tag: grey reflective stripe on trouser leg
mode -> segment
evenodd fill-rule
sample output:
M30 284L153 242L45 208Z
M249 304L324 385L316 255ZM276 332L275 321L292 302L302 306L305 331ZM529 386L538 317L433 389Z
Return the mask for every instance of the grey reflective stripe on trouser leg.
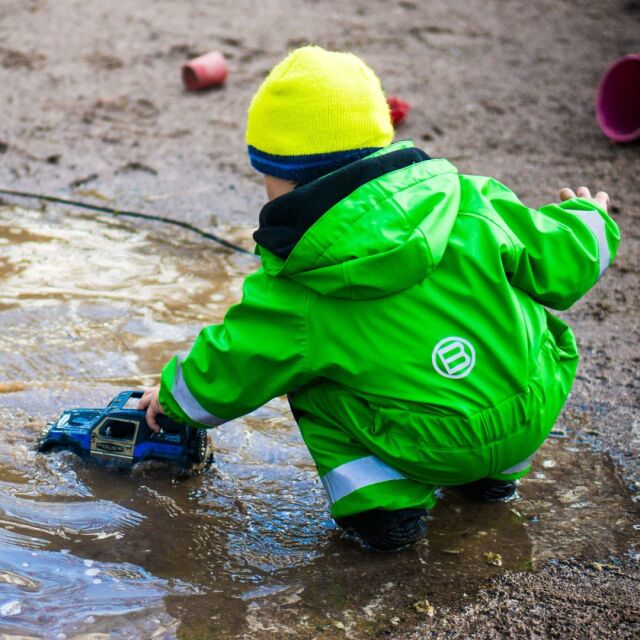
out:
M531 465L531 464L536 452L535 452L527 458L521 462L511 467L500 472L502 474L507 475L516 473L520 472L524 470Z
M608 267L610 263L610 252L606 238L606 230L605 221L597 211L586 211L567 209L572 213L580 217L596 237L599 249L599 278Z
M227 420L219 418L205 410L195 398L186 384L183 377L180 360L178 359L176 367L176 372L171 393L174 399L179 405L186 415L194 421L207 426L216 426L225 422Z
M352 493L367 486L391 480L403 480L407 477L391 467L375 456L371 455L342 464L323 476L321 480L330 498L331 504Z

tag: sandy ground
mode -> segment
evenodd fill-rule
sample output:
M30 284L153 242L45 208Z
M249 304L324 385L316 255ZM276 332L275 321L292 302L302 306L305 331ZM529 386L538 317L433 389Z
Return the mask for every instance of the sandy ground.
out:
M309 42L360 53L378 72L388 92L409 100L414 108L397 137L413 139L432 155L448 157L462 172L492 175L511 186L532 207L554 199L560 187L584 184L610 191L624 239L616 263L593 291L564 315L576 330L583 357L575 389L559 424L568 431L588 438L614 459L632 499L640 500L640 382L639 269L640 145L614 146L601 135L592 112L595 87L604 69L616 57L640 49L640 4L635 0L566 1L486 0L383 3L375 0L193 2L150 1L143 3L73 0L0 0L0 187L62 195L175 216L204 226L253 224L263 199L259 179L247 164L243 136L247 103L268 69L292 47ZM594 637L636 637L640 630L637 559L631 552L614 569L594 570L588 560L546 566L526 576L507 573L481 590L476 599L428 620L410 637ZM211 49L222 50L229 60L230 74L226 87L199 94L187 94L180 85L180 65L185 59Z

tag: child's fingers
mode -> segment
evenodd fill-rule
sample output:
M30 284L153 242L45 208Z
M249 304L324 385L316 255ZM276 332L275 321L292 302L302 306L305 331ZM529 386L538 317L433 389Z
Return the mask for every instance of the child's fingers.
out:
M156 417L160 412L156 410L154 402L152 403L147 410L146 415L146 420L147 424L152 431L156 432L160 432L160 427L156 419Z
M149 389L144 392L142 397L138 401L136 408L139 410L145 410L150 405L152 396L153 394L151 389Z
M161 430L156 418L157 415L164 413L158 399L158 386L145 391L136 406L140 410L146 410L145 415L147 424L152 431L157 432Z
M603 191L599 191L594 197L595 201L602 206L605 210L608 208L610 197L608 193Z
M610 197L606 192L602 191L597 192L593 197L588 187L584 186L579 186L575 193L571 188L563 188L559 193L561 201L565 201L574 198L578 197L590 200L595 202L601 206L606 210L608 208Z
M576 193L577 197L587 198L591 198L591 194L589 189L585 186L581 186L577 189Z
M160 431L160 426L156 418L162 413L164 412L160 403L158 400L157 390L153 389L152 399L147 410L147 424L149 425L149 429L156 432Z
M565 201L569 199L577 197L576 196L576 195L572 189L568 188L562 188L559 194L561 201Z

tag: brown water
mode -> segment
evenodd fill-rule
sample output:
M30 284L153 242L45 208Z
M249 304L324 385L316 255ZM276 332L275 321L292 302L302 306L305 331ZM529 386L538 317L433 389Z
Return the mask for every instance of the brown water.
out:
M210 472L186 479L163 465L141 465L129 472L94 466L67 452L36 454L35 441L45 422L71 406L102 406L119 390L154 383L161 365L177 351L186 350L202 325L219 321L229 303L238 300L243 276L255 267L254 257L234 255L166 229L140 228L119 220L64 215L60 212L0 208L0 637L59 638L158 638L367 637L373 630L398 629L422 614L412 605L426 599L436 607L470 597L477 583L507 569L528 571L541 561L579 556L603 558L628 552L634 540L634 513L608 459L574 438L554 438L545 445L515 502L472 506L448 490L434 512L427 541L397 554L368 553L342 537L330 519L321 485L283 400L277 399L251 415L214 430L216 465ZM486 553L500 553L502 566L488 563Z

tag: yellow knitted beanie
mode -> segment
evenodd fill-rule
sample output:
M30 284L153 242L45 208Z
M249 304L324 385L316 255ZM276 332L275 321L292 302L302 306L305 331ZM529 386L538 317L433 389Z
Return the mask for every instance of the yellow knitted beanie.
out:
M389 144L393 137L393 128L388 105L379 80L373 71L358 57L349 53L331 52L316 46L306 46L293 51L271 71L252 100L248 113L246 140L252 165L261 172L279 177L296 180L306 173L357 159Z

